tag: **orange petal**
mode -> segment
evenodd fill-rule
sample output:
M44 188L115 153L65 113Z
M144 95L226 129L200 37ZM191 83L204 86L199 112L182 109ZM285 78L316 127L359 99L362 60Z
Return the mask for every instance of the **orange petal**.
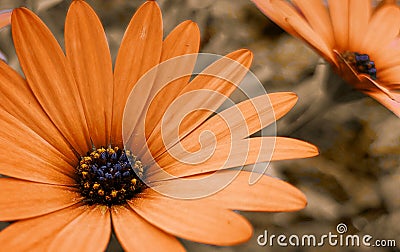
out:
M152 172L149 172L148 181L157 181L170 178L170 175L180 177L235 167L241 167L245 165L263 162L311 157L318 155L318 149L313 145L296 139L277 137L255 137L220 145L207 147L195 154L187 153L178 154L174 160L172 156L159 161L159 165L163 169L152 167Z
M362 38L362 42L360 50L368 52L369 51L373 51L377 48L385 46L399 34L400 26L400 9L396 6L391 5L387 5L374 12L368 25L368 29L366 33Z
M32 181L54 184L67 185L75 184L74 175L74 168L68 162L64 160L65 157L51 145L21 122L0 108L0 117L1 121L0 134L0 147L3 151L0 152L0 173L4 175Z
M296 94L288 92L282 92L278 93L273 93L256 97L242 102L215 115L197 128L181 141L181 144L189 151L194 151L201 146L198 140L202 133L207 131L212 133L201 136L202 146L208 146L213 142L215 137L219 143L228 143L232 138L238 140L242 139L266 127L283 116L294 106L297 101L297 97Z
M12 34L17 54L22 68L32 90L39 102L50 118L79 154L83 154L87 152L90 146L88 131L82 106L78 90L70 67L58 43L49 30L37 16L29 10L24 8L18 8L13 11L12 18Z
M158 125L149 138L148 143L152 156L156 157L164 152L167 146L173 146L177 141L176 134L177 128L181 129L180 136L185 136L206 120L226 99L237 87L246 74L251 63L253 57L251 52L245 49L242 49L229 54L225 57L220 59L209 66L201 73L197 76L182 90L168 114L164 115L163 121L163 125ZM149 157L144 157L143 160L152 159ZM209 110L198 109L206 107ZM187 111L193 112L187 115ZM161 135L161 127L163 131Z
M62 186L57 186L24 181L10 178L0 178L0 217L1 221L6 221L15 220L33 217L53 212L78 203L83 198L74 188Z
M163 43L161 58L161 62L183 55L188 54L198 53L200 44L200 32L197 24L191 21L185 21L176 27L167 37ZM146 116L146 137L148 137L153 131L156 126L160 121L164 113L170 104L189 81L191 76L189 75L175 81L167 88L161 89L157 96L153 99ZM185 65L178 65L174 68L168 68L169 73L161 72L157 75L163 77L166 76L181 76L184 74L190 73L191 74L196 62L195 61L196 57L189 57ZM156 81L153 90L158 90L159 88L156 84L163 83L168 83L165 81ZM171 73L171 71L177 71L177 73Z
M41 137L58 150L64 157L63 157L69 164L74 165L76 164L76 157L70 145L61 134L48 117L36 99L25 80L14 70L4 62L0 60L0 94L1 100L0 107L12 115L35 132ZM0 113L3 114L4 110Z
M307 200L303 193L293 186L279 179L264 175L254 184L250 186L249 181L251 172L243 171L228 171L230 170L212 174L208 174L191 176L184 180L180 179L176 179L160 182L159 185L153 187L154 190L161 191L168 195L181 195L183 191L187 195L195 195L199 193L214 192L203 199L206 206L209 200L227 208L235 210L250 211L270 211L268 212L294 211L302 209L306 206ZM226 185L227 181L233 181Z
M0 232L0 240L2 251L48 251L48 246L56 234L65 226L72 221L86 210L86 206L75 205L49 214L48 214L34 218L23 220L21 220L10 225Z
M329 13L326 7L321 0L310 0L306 1L298 0L294 0L293 3L298 6L301 11L314 31L321 36L321 37L330 49L334 46L335 40L333 36L333 32L330 18Z
M223 209L213 204L205 205L199 201L193 200L177 200L161 196L150 190L146 190L141 197L135 199L129 203L133 210L146 220L157 227L170 234L189 240L197 242L222 246L226 246L233 245L245 242L252 236L252 227L245 218L229 210Z
M359 0L351 0L349 3L349 43L349 51L356 52L360 50L360 47L364 39L365 34L368 28L368 22L369 22L372 10L371 1Z
M348 49L349 31L349 4L350 0L343 0L339 1L335 0L329 0L329 8L334 35L336 43L335 49L342 51Z
M162 231L146 221L132 210L129 206L113 206L111 214L113 226L117 237L125 251L185 251L184 247L181 244L175 237Z
M107 146L110 142L113 84L112 62L107 42L103 28L97 16L90 6L85 1L73 1L70 7L66 18L65 29L65 41L67 58L71 64L74 76L76 80L82 101L91 140L95 146Z
M297 139L282 137L276 137L276 140L271 161L283 160L303 158L313 157L319 154L318 148L311 144Z
M110 212L106 206L100 206L94 205L89 207L77 217L56 234L53 241L49 245L49 251L64 251L68 252L72 250L77 251L105 251L111 234L111 227Z
M162 43L162 21L160 9L155 1L146 1L137 11L131 20L126 31L121 44L115 64L114 77L114 102L112 122L112 143L116 145L122 145L122 120L124 108L129 95L133 87L142 75L160 62ZM145 99L149 94L138 94L138 99ZM153 83L149 83L149 87L147 92L150 92Z
M0 11L0 29L10 24L11 22L11 18L12 10L2 10L4 11Z
M153 69L149 72L136 84L127 102L124 113L123 131L125 144L129 146L129 141L135 145L130 148L140 150L146 143L145 136L148 138L160 121L165 111L172 101L189 81L196 61L197 55L192 53L197 53L199 48L200 35L199 30L196 24L190 21L185 21L173 30L163 43L163 48L161 58L162 64L158 65L156 69ZM154 86L149 85L148 81L152 81L153 76L155 76ZM147 93L151 90L148 98L143 97L143 93ZM168 88L162 88L169 83ZM186 54L190 54L183 57L178 57ZM136 98L141 95L141 99Z

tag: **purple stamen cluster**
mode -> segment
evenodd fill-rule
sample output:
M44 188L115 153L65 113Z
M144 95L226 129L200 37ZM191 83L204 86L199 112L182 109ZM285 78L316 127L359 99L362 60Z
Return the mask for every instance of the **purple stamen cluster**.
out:
M368 54L362 54L355 52L346 51L346 52L342 54L343 57L353 68L355 70L359 73L363 73L368 75L372 78L370 79L376 80L377 78L377 69L376 69L374 61L371 60Z
M126 200L130 199L144 188L145 184L142 182L143 172L143 165L137 158L128 151L122 150L117 147L113 147L96 149L89 153L84 157L82 157L76 170L78 184L81 194L85 197L87 202L91 204L101 204L108 205L123 204Z

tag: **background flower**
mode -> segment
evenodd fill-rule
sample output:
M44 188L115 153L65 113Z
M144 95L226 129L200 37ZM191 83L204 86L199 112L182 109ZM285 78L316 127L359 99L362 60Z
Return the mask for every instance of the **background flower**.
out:
M312 1L304 1L300 0L290 2L283 0L253 0L260 10L289 33L305 41L325 59L329 62L337 73L356 89L369 95L377 100L400 117L400 102L399 89L400 79L398 75L398 62L395 58L400 50L398 32L400 28L400 8L392 1L381 2L377 7L373 7L372 1L324 1L320 0Z
M319 1L294 1L290 3L284 0L253 0L260 10L289 33L303 40L312 47L326 60L331 64L337 73L356 89L369 95L377 100L400 117L400 99L399 90L400 80L398 76L398 61L394 59L399 51L398 34L400 27L400 10L393 1L385 1L374 7L371 1Z
M307 201L299 190L280 180L265 176L254 186L248 186L249 172L226 169L259 162L315 156L318 152L315 146L295 139L268 137L246 138L254 133L274 122L289 111L297 99L293 93L265 94L237 104L237 109L242 112L244 118L237 118L230 107L216 116L210 117L226 98L215 93L228 96L237 88L230 81L240 82L244 77L252 60L251 52L244 49L233 52L212 64L203 71L213 69L216 77L199 74L191 80L189 75L161 96L161 100L155 100L157 109L143 110L142 105L149 103L149 95L160 79L168 78L175 69L168 68L166 72L156 68L154 79L148 79L146 72L161 61L167 61L175 56L194 53L198 51L199 33L196 25L189 21L183 22L163 40L161 12L156 2L146 1L134 15L121 42L113 73L111 60L101 24L93 10L83 1L73 1L67 15L65 27L65 55L49 30L35 14L26 8L14 9L11 23L13 40L25 80L4 62L0 63L0 77L2 94L0 145L4 146L1 156L1 173L9 177L0 179L1 217L2 221L16 221L0 233L2 248L19 250L38 249L68 251L73 247L78 250L100 251L106 248L112 227L124 248L128 250L184 250L175 236L202 243L225 246L246 242L252 235L251 224L232 210L275 211L293 211L303 208ZM216 133L217 144L212 156L201 164L182 163L181 159L170 158L170 142L163 143L169 136L158 127L165 110L186 94L209 89L208 96L194 96L185 106L195 104L193 113L168 127L182 130L182 142L191 147L202 130ZM198 191L220 182L221 177L233 178L237 180L208 197L202 193L199 198L184 200L169 197L173 191L181 192L183 177L190 182L182 189L186 192ZM127 136L129 141L122 144L122 125L133 128ZM224 121L233 117L233 124L230 130L222 127ZM129 93L132 89L133 105L128 100L124 120L122 116ZM178 177L171 179L158 176L164 170ZM204 185L193 186L194 180L207 179ZM171 113L175 118L184 106L175 108ZM148 133L141 125L145 122L153 127ZM203 104L208 104L213 110L201 110ZM150 152L140 150L147 144ZM14 151L5 151L11 143ZM173 65L179 70L187 65ZM153 169L157 164L162 170ZM230 147L237 148L230 153ZM168 102L167 95L173 97Z

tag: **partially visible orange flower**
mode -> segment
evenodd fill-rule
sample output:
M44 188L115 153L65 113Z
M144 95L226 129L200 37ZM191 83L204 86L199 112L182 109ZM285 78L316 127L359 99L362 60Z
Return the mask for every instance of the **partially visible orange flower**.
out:
M262 12L289 33L305 41L333 66L334 70L356 89L369 95L400 117L400 39L399 35L400 25L400 10L393 0L383 1L375 8L370 0L294 0L290 1L280 0L252 0Z
M10 24L11 20L11 16L12 10L4 10L0 11L0 29L1 29ZM7 59L5 55L0 51L0 59L4 61L8 60Z
M9 251L105 251L112 229L126 251L183 251L183 247L175 236L198 242L217 245L231 245L247 241L252 236L252 228L246 219L231 210L258 211L292 211L302 209L306 204L306 198L299 190L285 182L265 175L254 185L248 185L250 172L228 169L257 162L316 156L318 152L315 146L295 139L268 137L246 138L289 112L298 98L292 93L279 93L255 97L213 116L212 111L198 110L181 125L168 125L175 128L179 126L186 135L182 140L189 150L196 150L200 131L214 132L218 143L215 154L202 164L186 164L171 157L161 139L160 123L166 110L177 97L198 90L207 90L228 96L237 88L225 79L199 75L191 80L189 76L179 79L162 94L154 107L150 107L146 119L149 126L144 138L134 134L136 142L147 143L159 167L178 178L164 180L154 168L150 174L146 156L137 149L124 149L122 134L124 108L131 91L141 78L153 67L174 57L198 52L200 36L198 26L189 20L181 23L163 40L161 12L155 0L144 3L133 16L122 41L113 71L110 53L102 26L94 11L83 1L77 0L72 2L66 18L65 33L66 55L49 30L35 14L24 8L14 9L12 16L12 34L17 54L26 80L4 63L0 61L0 173L9 177L0 179L0 221L14 221L0 233L1 250ZM236 176L235 180L220 191L206 198L188 200L172 198L157 192L198 191L211 185L192 186L188 184L181 188L180 177L199 180L220 169L219 173L212 175L211 184L226 176ZM243 79L252 61L252 52L242 49L226 56L245 67L245 72L232 66L224 68L218 62L212 63L220 72L229 73ZM231 133L226 127L223 118L234 118L231 130L240 135L239 146L246 145L250 149L240 148L228 165L222 166L231 140ZM208 96L192 102L218 108L225 100L218 96ZM147 103L147 94L133 90L135 107ZM142 113L130 114L132 120L142 120ZM259 152L274 148L271 157ZM149 81L145 87L150 90L158 83ZM239 110L245 117L236 118ZM188 67L177 65L176 69ZM170 74L157 72L160 76Z
M0 29L10 24L11 20L11 16L12 10L2 10L4 11L0 11Z

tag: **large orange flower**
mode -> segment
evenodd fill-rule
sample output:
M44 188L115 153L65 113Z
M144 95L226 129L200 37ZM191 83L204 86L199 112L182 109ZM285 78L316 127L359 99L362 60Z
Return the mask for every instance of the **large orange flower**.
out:
M17 54L26 80L4 63L0 61L0 125L0 173L9 177L0 179L0 221L14 221L0 233L1 250L30 251L102 251L106 248L112 228L125 250L133 251L180 251L185 250L175 236L198 242L219 245L231 245L249 240L253 229L243 217L231 210L258 211L293 211L305 207L306 199L298 189L278 179L264 176L254 185L248 185L249 172L232 170L227 168L265 161L271 157L257 154L262 144L271 150L271 142L276 142L271 160L316 156L318 150L312 145L295 139L267 137L249 138L246 137L273 122L288 112L297 100L293 93L280 93L259 96L221 112L225 116L236 118L233 112L241 111L245 117L233 120L232 130L242 134L245 127L248 135L241 135L240 144L248 143L249 149L239 150L229 165L221 166L231 135L220 116L213 116L210 110L197 110L179 126L184 136L185 146L190 150L195 150L199 131L214 132L218 142L214 156L201 164L183 164L169 155L160 139L162 115L177 97L188 92L205 89L229 96L236 87L221 78L199 76L190 81L190 76L178 80L160 96L158 105L149 107L147 118L150 129L145 131L149 148L159 166L178 178L166 179L161 176L146 163L146 152L135 150L124 150L122 135L122 119L129 94L141 77L151 68L176 56L199 52L199 31L195 23L188 21L182 22L162 41L162 22L160 10L156 2L149 1L142 5L131 20L121 44L113 73L111 59L104 31L96 14L84 1L73 1L67 15L65 29L66 56L48 29L35 14L24 8L14 9L12 16L12 34ZM208 197L189 200L172 198L157 192L198 191L202 188L180 183L182 175L192 180L205 177L222 167L222 171L213 175L206 186L217 183L220 177L235 175L235 180L220 191ZM253 55L247 50L238 50L226 56L248 68ZM202 104L211 103L209 107L220 107L223 98L208 97ZM219 71L244 76L244 72L232 67L227 69L218 67ZM133 92L137 105L146 101L146 94ZM140 118L138 114L129 119Z
M316 0L294 0L290 2L283 0L252 0L261 11L289 33L305 41L330 63L336 72L357 89L371 96L400 117L400 97L399 93L400 83L400 39L399 35L400 25L400 10L393 0L383 1L375 8L369 0L354 0L332 1Z

